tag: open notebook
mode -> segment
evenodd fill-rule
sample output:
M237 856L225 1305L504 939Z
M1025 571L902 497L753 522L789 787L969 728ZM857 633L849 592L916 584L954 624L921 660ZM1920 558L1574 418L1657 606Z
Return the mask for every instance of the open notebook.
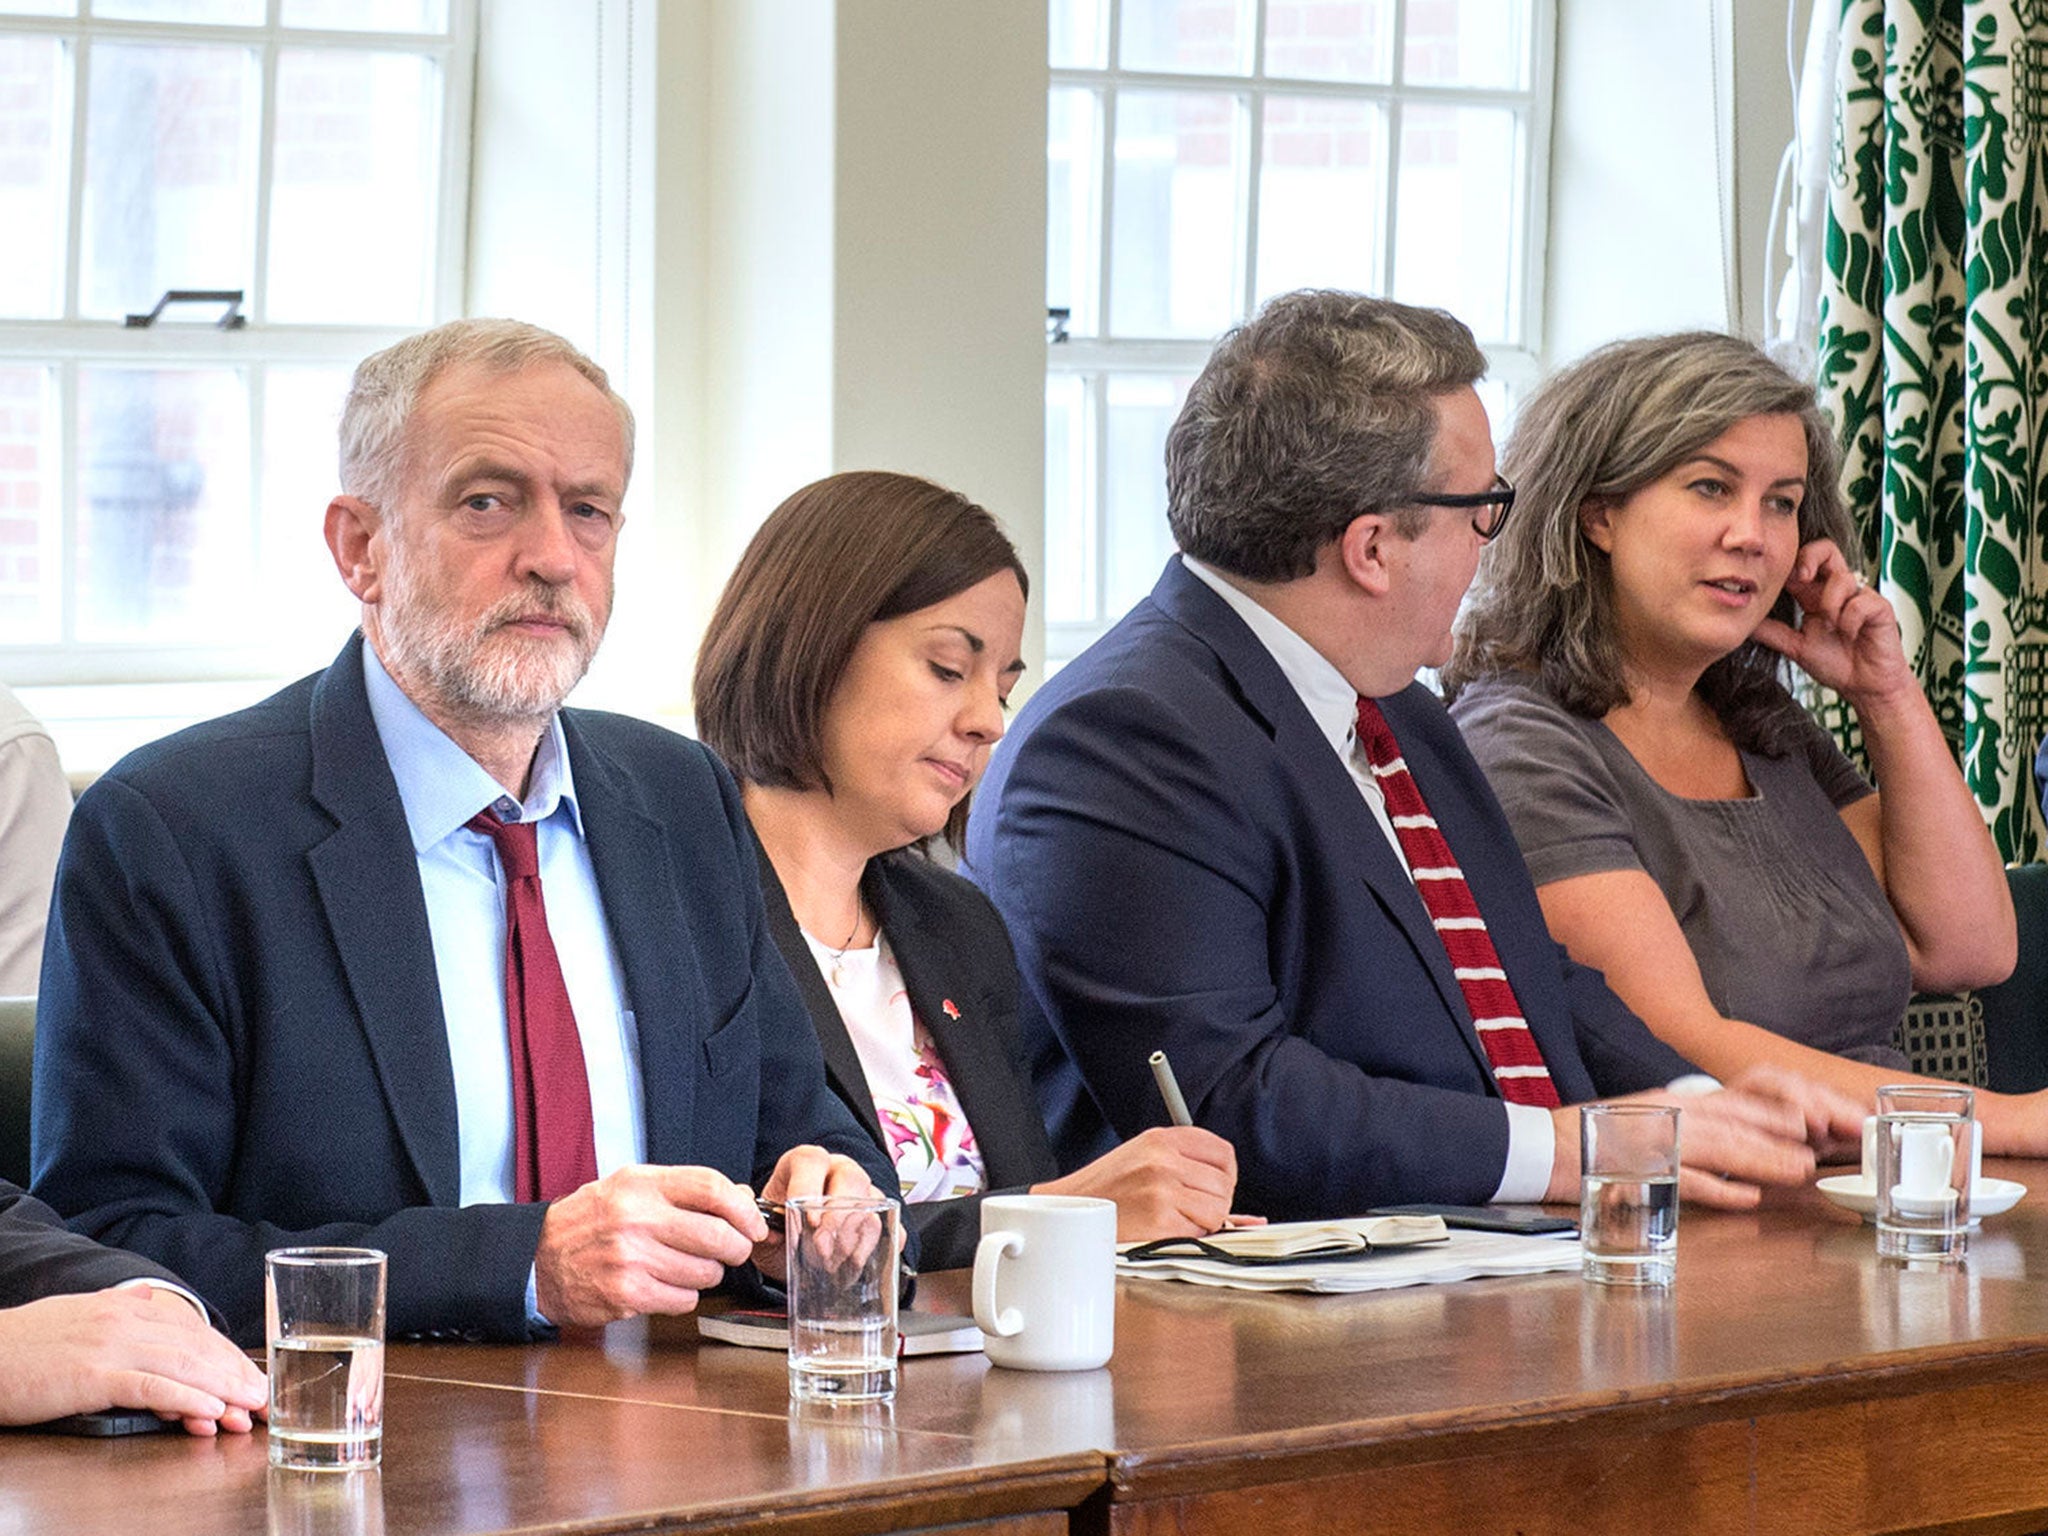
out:
M1174 1239L1120 1247L1117 1267L1121 1275L1245 1289L1339 1293L1447 1282L1487 1276L1577 1270L1581 1245L1574 1239L1449 1230L1438 1216L1384 1216L1278 1224L1225 1231L1200 1239Z

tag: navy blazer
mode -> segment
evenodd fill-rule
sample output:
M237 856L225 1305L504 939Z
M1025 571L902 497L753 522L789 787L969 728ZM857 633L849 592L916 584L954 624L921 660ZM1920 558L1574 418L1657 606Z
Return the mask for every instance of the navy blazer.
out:
M1285 1219L1352 1214L1392 1201L1484 1202L1499 1186L1508 1147L1507 1115L1448 957L1410 880L1347 771L1270 654L1229 605L1174 558L1148 598L1036 694L996 754L971 814L967 873L993 897L1016 945L1024 991L1019 1019L1062 1166L1072 1167L1166 1117L1146 1064L1152 1050L1167 1051L1197 1122L1235 1143L1239 1163L1238 1208ZM1380 702L1433 813L1459 859L1564 1102L1661 1085L1689 1069L1607 989L1598 973L1572 963L1550 937L1525 865L1488 783L1438 700L1418 684Z
M921 854L906 848L870 861L861 888L896 958L913 1011L929 1031L984 1159L989 1194L1018 1192L1058 1176L1057 1166L1016 1039L1017 980L1014 956L1001 919L982 892ZM759 861L769 926L805 997L833 1088L882 1150L887 1146L860 1058L765 851ZM980 1235L979 1195L906 1204L905 1220L919 1242L920 1264L925 1271L970 1266Z
M178 733L129 755L81 797L63 851L39 997L32 1138L35 1192L86 1232L168 1264L222 1309L236 1338L262 1336L262 1253L294 1243L368 1245L390 1254L387 1330L395 1335L438 1331L513 1340L528 1334L524 1297L545 1205L459 1205L457 1105L424 898L400 797L368 708L359 636L327 668L249 709ZM801 1000L764 924L751 834L730 775L703 746L643 721L567 710L562 717L595 874L637 1030L649 1162L706 1166L758 1183L789 1146L809 1141L858 1158L879 1183L891 1170L829 1088Z
M12 1307L53 1295L96 1291L132 1280L177 1280L163 1268L131 1254L106 1247L66 1229L54 1212L12 1184L0 1180L0 1308Z

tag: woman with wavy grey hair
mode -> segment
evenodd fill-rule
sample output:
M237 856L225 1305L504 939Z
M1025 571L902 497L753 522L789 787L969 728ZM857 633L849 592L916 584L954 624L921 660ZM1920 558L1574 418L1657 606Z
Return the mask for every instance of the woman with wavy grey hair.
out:
M1739 338L1697 332L1613 343L1557 374L1524 403L1502 462L1518 492L1516 512L1486 556L1444 680L1456 717L1508 810L1554 935L1607 981L1674 1048L1719 1077L1775 1062L1864 1098L1907 1073L1892 1038L1911 991L1987 984L2009 974L2016 956L2015 920L2000 861L1905 654L1893 610L1854 566L1855 532L1840 497L1832 432L1810 389ZM1787 660L1853 706L1877 786L1868 783L1786 690ZM2048 1156L2048 1097L1979 1096L1987 1151Z

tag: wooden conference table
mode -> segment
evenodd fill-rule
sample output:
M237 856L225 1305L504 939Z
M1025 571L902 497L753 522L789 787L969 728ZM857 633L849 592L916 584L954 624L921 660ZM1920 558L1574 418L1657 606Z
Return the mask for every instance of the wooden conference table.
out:
M1677 1284L1667 1296L1603 1291L1562 1274L1338 1298L1226 1294L1155 1282L1121 1286L1116 1359L1102 1372L1042 1376L993 1370L979 1355L909 1361L894 1408L791 1412L780 1355L697 1345L690 1323L623 1324L584 1339L531 1347L396 1345L388 1352L387 1446L380 1474L269 1474L261 1435L208 1442L167 1435L112 1442L0 1437L0 1533L439 1532L781 1529L857 1533L963 1525L990 1536L1105 1532L1642 1532L2033 1531L2048 1527L2048 1189L2039 1189L1977 1238L1969 1265L1945 1273L1879 1265L1870 1230L1809 1192L1776 1192L1758 1214L1685 1213ZM927 1277L926 1306L960 1305L962 1276ZM2048 1168L2014 1162L1987 1171L2048 1185Z

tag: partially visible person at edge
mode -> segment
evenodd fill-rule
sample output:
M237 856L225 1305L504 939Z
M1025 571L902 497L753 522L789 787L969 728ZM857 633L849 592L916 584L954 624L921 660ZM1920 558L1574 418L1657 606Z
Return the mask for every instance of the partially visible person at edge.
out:
M1003 731L1008 695L1020 673L1027 578L1013 547L988 512L956 493L904 474L840 473L795 492L766 520L731 576L703 643L694 684L698 729L740 777L743 800L766 855L760 870L771 927L806 996L833 1086L894 1163L926 1269L972 1264L985 1192L1097 1195L1117 1202L1120 1241L1208 1233L1225 1223L1236 1177L1230 1144L1200 1128L1151 1128L1060 1178L1014 1037L1018 981L1003 922L978 890L925 855L927 841L964 825L968 797Z
M1833 434L1811 391L1747 341L1711 332L1630 340L1600 349L1540 386L1521 407L1502 467L1518 489L1516 517L1487 551L1443 678L1455 717L1508 812L1552 933L1607 981L1664 1041L1709 1072L1731 1078L1760 1063L1791 1069L1873 1106L1876 1087L1911 1075L1893 1036L1913 990L1954 990L2003 980L2016 963L2016 921L2000 858L1904 652L1893 610L1850 559L1856 535L1840 496ZM2048 1156L2048 1095L1978 1095L1986 1151ZM1852 707L1877 785L1866 780L1785 688L1787 660Z
M1355 295L1312 291L1281 296L1219 343L1167 437L1168 517L1179 549L1150 595L1034 695L990 769L970 819L967 869L1007 919L1024 979L1023 1024L1062 1159L1075 1162L1161 1118L1145 1072L1150 1051L1168 1051L1197 1122L1235 1145L1242 1207L1277 1218L1343 1215L1398 1201L1573 1200L1579 1190L1578 1102L1618 1092L1685 1104L1683 1191L1703 1204L1753 1205L1762 1186L1807 1180L1815 1150L1859 1137L1862 1106L1778 1068L1746 1072L1726 1089L1675 1100L1665 1087L1692 1069L1552 940L1502 810L1442 706L1415 674L1449 659L1451 624L1487 540L1510 516L1515 492L1497 478L1488 419L1473 385L1486 364L1468 329L1448 314Z
M7 688L0 685L0 997L33 995L37 989L46 923L60 850L73 801L52 737Z
M194 1435L247 1431L268 1396L264 1375L222 1335L214 1331L200 1302L163 1268L65 1230L55 1213L11 1184L0 1180L0 1425L32 1425L67 1416L121 1408L147 1410L180 1422Z
M34 1191L82 1229L164 1263L193 1282L244 1339L261 1336L263 1252L301 1243L375 1246L390 1254L389 1330L507 1339L639 1313L679 1313L749 1260L779 1275L784 1255L754 1200L822 1190L868 1194L890 1167L831 1091L799 995L765 925L751 839L733 780L702 745L626 717L561 708L604 634L631 455L631 415L597 366L556 335L514 322L472 319L410 337L361 364L342 415L341 492L326 508L325 537L341 578L361 605L361 627L330 667L256 706L133 752L81 797L67 838L44 967L35 1068Z

